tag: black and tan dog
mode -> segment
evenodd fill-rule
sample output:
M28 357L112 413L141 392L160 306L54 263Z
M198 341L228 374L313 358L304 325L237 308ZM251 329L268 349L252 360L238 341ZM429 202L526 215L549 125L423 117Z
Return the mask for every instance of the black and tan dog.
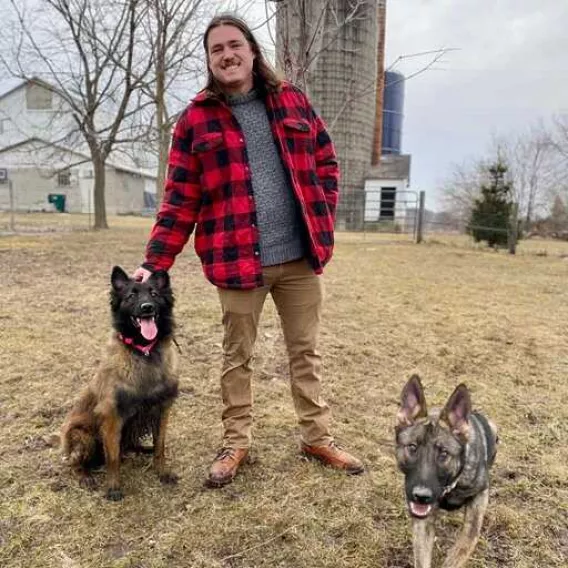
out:
M153 455L154 465L161 482L174 483L178 480L165 466L165 439L169 412L178 391L178 383L175 374L175 352L172 346L173 318L172 311L174 302L168 274L164 272L156 272L144 283L133 281L119 266L112 270L110 297L114 331L106 353L94 378L86 388L69 414L62 428L62 446L67 459L80 476L82 485L94 486L91 468L107 463L107 499L121 500L119 472L121 456L126 452L141 449L141 439L150 433L153 438Z
M439 509L452 510L464 507L465 515L464 525L461 532L443 564L443 568L460 568L465 565L476 545L488 503L489 487L489 470L496 456L497 432L495 426L481 414L472 411L469 391L463 383L457 387L442 410L434 410L428 413L422 385L418 376L413 375L402 390L400 409L397 416L396 439L396 454L398 466L405 476L405 490L408 509L413 521L413 539L415 568L430 568L434 541L434 518Z

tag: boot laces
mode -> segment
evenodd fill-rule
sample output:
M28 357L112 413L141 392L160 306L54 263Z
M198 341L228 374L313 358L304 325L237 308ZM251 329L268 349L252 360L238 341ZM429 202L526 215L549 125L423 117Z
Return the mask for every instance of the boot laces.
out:
M235 450L232 448L221 448L218 452L216 456L215 461L221 461L228 458L233 458L234 456Z

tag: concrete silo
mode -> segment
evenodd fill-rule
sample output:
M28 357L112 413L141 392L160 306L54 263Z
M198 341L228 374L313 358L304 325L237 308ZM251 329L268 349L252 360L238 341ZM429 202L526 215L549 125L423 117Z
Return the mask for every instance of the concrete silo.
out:
M382 58L377 56L379 14L384 14L384 1L370 0L282 0L278 2L277 24L277 61L280 68L285 70L287 77L296 82L307 91L315 107L327 124L337 149L341 170L341 194L337 217L338 228L358 229L362 226L364 214L364 191L365 177L370 167L375 141L377 98L377 60L382 65Z

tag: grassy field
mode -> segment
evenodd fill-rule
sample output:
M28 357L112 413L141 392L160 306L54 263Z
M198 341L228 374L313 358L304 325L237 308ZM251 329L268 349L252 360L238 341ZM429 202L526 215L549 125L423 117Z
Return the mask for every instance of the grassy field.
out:
M268 302L258 338L255 385L255 441L252 459L232 485L218 491L204 488L204 477L221 439L219 378L221 333L220 314L215 289L206 282L190 246L171 271L177 304L181 394L174 408L168 444L169 454L182 479L176 488L160 486L143 455L127 459L123 465L124 502L107 503L101 490L83 491L62 462L53 440L80 387L92 376L109 333L108 285L111 267L118 263L131 272L140 261L151 221L147 219L111 218L112 230L94 233L72 230L86 226L86 217L63 216L66 231L50 231L34 216L21 220L34 233L0 237L2 300L0 307L1 374L0 379L0 565L4 568L104 568L108 567L283 568L412 568L411 536L393 453L393 429L400 390L412 371L421 374L430 404L443 404L458 381L471 387L475 406L490 415L500 428L501 444L493 475L490 508L471 567L561 568L568 564L568 260L568 244L522 244L516 257L435 237L420 246L382 236L339 234L335 258L325 273L327 295L321 339L325 397L334 410L334 431L338 441L366 461L367 473L354 479L300 459L284 349L273 305ZM437 565L461 522L461 514L446 514L440 519L436 551Z

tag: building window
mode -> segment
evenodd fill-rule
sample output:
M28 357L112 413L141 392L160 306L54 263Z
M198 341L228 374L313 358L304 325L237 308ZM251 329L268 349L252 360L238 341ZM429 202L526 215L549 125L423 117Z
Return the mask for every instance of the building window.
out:
M58 173L58 187L66 187L71 185L71 175L70 170L65 170Z
M28 83L26 90L26 105L28 110L52 110L53 95L52 91L40 85L33 83Z

